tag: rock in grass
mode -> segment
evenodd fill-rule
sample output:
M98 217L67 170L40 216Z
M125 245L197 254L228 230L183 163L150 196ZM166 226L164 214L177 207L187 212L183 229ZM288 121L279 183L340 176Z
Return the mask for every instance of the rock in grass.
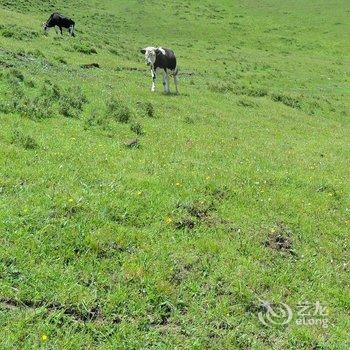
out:
M125 147L130 148L138 148L140 145L140 143L138 139L133 139L126 141L124 144Z
M92 63L88 64L85 64L81 65L81 68L86 69L101 68L99 64L97 63Z

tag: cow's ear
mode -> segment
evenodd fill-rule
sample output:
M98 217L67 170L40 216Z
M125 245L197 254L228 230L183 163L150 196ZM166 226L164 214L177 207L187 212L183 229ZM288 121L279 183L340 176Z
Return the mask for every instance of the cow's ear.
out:
M143 55L144 53L145 55L146 51L145 49L141 49L140 51Z
M155 51L156 55L157 55L161 52L158 47Z

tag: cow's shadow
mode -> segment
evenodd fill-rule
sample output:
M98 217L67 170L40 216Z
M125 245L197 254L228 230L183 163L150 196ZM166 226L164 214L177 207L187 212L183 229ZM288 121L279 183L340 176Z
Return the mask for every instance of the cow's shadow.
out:
M189 95L184 93L178 92L180 93L174 92L163 92L160 94L166 97L170 97L168 98L174 97L172 98L177 97L187 96Z
M162 92L162 95L170 97L178 96L181 94L174 92Z

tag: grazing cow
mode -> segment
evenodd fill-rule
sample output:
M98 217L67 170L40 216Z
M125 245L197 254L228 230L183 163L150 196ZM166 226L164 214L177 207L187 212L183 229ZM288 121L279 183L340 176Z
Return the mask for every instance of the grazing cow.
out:
M164 90L165 93L170 93L169 82L169 72L173 75L176 89L176 93L178 93L178 70L176 58L175 54L172 50L160 47L146 47L140 51L145 55L146 64L151 67L152 81L151 92L155 91L156 71L160 69L164 70L163 80Z
M62 34L62 28L67 28L69 31L70 35L74 37L75 35L75 31L74 33L75 27L75 23L73 20L66 17L58 13L53 13L46 22L43 23L43 28L45 32L46 33L47 33L49 28L55 27L57 33L57 26L60 30L62 36L63 32Z

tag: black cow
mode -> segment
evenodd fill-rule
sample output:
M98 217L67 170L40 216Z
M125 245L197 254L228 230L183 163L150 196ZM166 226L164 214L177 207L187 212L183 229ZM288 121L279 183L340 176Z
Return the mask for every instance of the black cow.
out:
M49 28L55 27L57 33L57 26L60 30L62 36L62 33L63 35L62 28L67 28L69 31L70 35L74 37L75 35L75 31L74 33L75 27L75 23L73 20L66 17L58 13L53 13L45 23L43 23L43 28L45 32L46 33L47 33Z
M156 71L160 69L164 70L163 80L164 90L165 93L170 93L169 82L169 71L174 77L174 81L177 94L178 92L178 81L179 83L178 74L178 70L176 56L172 50L160 47L146 47L140 51L145 55L146 64L151 67L152 80L152 84L151 91L155 91Z

